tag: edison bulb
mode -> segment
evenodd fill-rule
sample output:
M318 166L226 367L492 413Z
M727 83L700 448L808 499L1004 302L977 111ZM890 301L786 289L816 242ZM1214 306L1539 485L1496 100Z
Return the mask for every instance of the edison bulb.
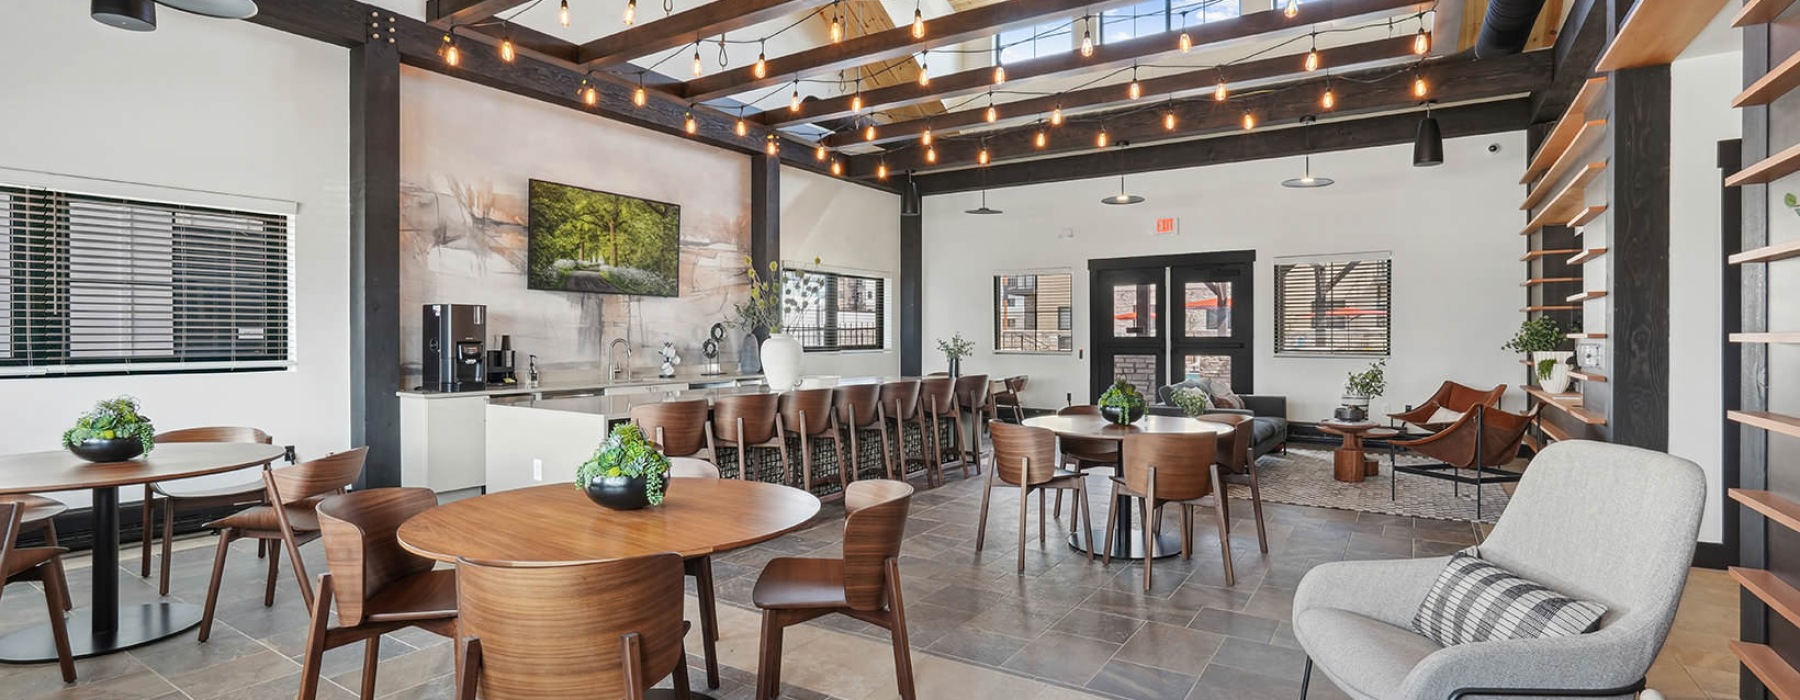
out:
M460 63L460 49L452 42L447 45L444 52L444 57L447 64L451 66L458 66Z
M629 0L623 13L623 22L626 26L630 26L634 24L635 20L636 4L635 0Z
M693 56L691 70L693 76L698 77L703 74L703 65L699 50L697 48Z
M1424 55L1430 51L1430 37L1421 26L1414 38L1412 49L1414 54L1419 55Z
M746 136L748 131L746 121L740 117L736 120L734 128L737 135L741 137Z
M990 155L988 150L984 147L979 150L977 159L979 164L986 165L990 162Z
M1043 130L1039 129L1036 133L1034 141L1034 146L1039 149L1045 148L1047 145L1047 133Z
M778 142L772 138L766 142L766 151L769 155L774 156L779 154Z
M830 32L831 42L836 43L842 42L843 37L843 30L841 22L835 15L831 23Z
M1414 97L1423 98L1428 94L1428 86L1426 80L1421 76L1414 79L1412 90Z
M1246 130L1251 130L1255 128L1256 122L1254 115L1248 112L1243 114L1242 123L1242 127Z
M791 94L789 107L791 112L798 113L801 108L801 98L796 88Z
M921 133L921 144L927 146L931 146L933 142L933 134L930 128L928 127Z
M753 67L753 74L757 79L761 79L767 77L767 62L764 54L759 52L758 58Z
M1181 52L1186 53L1192 50L1192 40L1189 34L1185 30L1180 36L1178 40L1178 47Z
M993 83L997 85L1002 84L1006 81L1007 77L1005 66L996 66L993 75Z
M1091 34L1084 30L1083 38L1080 47L1080 52L1083 57L1092 57L1095 51L1095 46Z
M645 88L639 85L634 91L633 96L633 102L635 106L642 107L646 105L647 101L647 92Z
M815 151L815 159L822 161L826 159L828 152L825 146L819 144Z
M1135 79L1128 84L1128 95L1129 99L1135 100L1140 98L1142 93L1141 84Z
M505 38L501 43L499 49L500 56L503 61L510 63L514 61L516 57L516 51L513 43L509 38Z
M1101 129L1096 136L1096 146L1102 148L1106 147L1110 142L1110 138L1108 133L1105 129Z
M1337 100L1333 89L1327 88L1321 99L1321 106L1323 109L1330 110L1335 108Z
M1176 117L1173 111L1167 111L1164 116L1163 123L1165 130L1170 131L1176 130L1177 122Z
M987 107L985 114L985 120L990 123L996 122L998 117L997 107L991 105Z
M860 112L863 107L863 102L860 93L856 93L853 97L851 103L851 110L854 112Z
M591 107L596 105L598 101L598 93L596 88L589 86L584 90L584 100L587 105Z
M877 135L877 130L875 125L871 124L866 126L863 135L866 141L872 141L876 139Z
M1226 84L1222 79L1217 85L1213 94L1215 101L1224 101L1228 99L1228 89Z
M1063 114L1060 106L1056 106L1053 110L1050 116L1050 122L1052 126L1060 126L1064 120Z
M1297 17L1299 13L1299 0L1288 0L1283 12L1285 17L1291 19Z
M917 81L920 86L929 86L930 82L928 67L922 60L921 63Z
M690 112L685 115L684 128L687 133L691 135L697 133L697 123L691 112Z
M937 154L934 147L928 147L926 151L926 159L928 163L937 163Z
M922 16L922 12L916 8L911 30L912 37L916 39L922 39L925 35L925 24Z
M1305 71L1309 72L1318 70L1321 64L1321 58L1319 54L1316 50L1311 50L1305 57L1303 66Z
M568 0L561 0L559 10L559 21L562 26L566 28L570 26L571 22Z
M886 180L888 175L888 168L884 161L878 164L876 174L878 179L882 180Z
M833 160L831 164L831 171L833 175L841 175L843 170L842 162L838 160Z

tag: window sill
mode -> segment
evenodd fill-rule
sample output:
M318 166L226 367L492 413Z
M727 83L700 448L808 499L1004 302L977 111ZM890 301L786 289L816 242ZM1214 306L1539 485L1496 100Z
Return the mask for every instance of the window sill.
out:
M1385 359L1391 357L1391 353L1355 353L1333 352L1278 352L1274 354L1275 359L1286 358L1309 359Z
M882 349L856 349L834 350L823 349L813 350L805 350L803 354L812 355L872 355L888 353L890 350L884 348Z
M998 355L1039 356L1073 356L1073 351L1033 351L1011 350L997 350L992 353Z

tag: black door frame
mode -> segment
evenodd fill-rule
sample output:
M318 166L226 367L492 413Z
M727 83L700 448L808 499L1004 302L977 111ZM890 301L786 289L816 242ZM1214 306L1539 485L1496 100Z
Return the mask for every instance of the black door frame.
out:
M1176 357L1184 351L1208 351L1233 355L1233 392L1250 394L1254 388L1254 272L1255 250L1239 250L1090 260L1090 325L1089 334L1091 399L1096 399L1111 382L1111 357L1121 353L1154 353L1158 356L1157 376L1170 383L1175 383ZM1202 270L1234 269L1242 270L1243 287L1233 289L1234 316L1233 335L1230 340L1200 339L1183 339L1171 333L1172 319L1185 317L1185 305L1176 305L1176 281ZM1112 339L1108 329L1112 321L1110 298L1103 299L1101 277L1104 272L1157 270L1156 277L1162 289L1157 338ZM1145 392L1152 392L1158 387L1144 387ZM1245 323L1237 323L1239 315L1247 319Z
M1097 400L1114 379L1104 368L1112 368L1114 357L1121 355L1153 355L1156 359L1153 376L1161 378L1166 375L1168 364L1166 329L1164 319L1168 318L1166 268L1158 266L1137 266L1094 270L1090 273L1091 341L1092 354L1090 392L1091 400ZM1111 332L1113 321L1113 306L1109 291L1116 285L1135 283L1154 287L1145 298L1157 304L1156 319L1146 322L1156 331L1151 337L1114 337ZM1155 387L1139 387L1144 392L1154 391ZM1138 320L1142 326L1146 321L1141 316Z
M1175 266L1169 268L1167 304L1171 312L1166 330L1169 334L1169 358L1166 379L1172 384L1186 379L1184 357L1189 354L1225 355L1231 358L1231 392L1241 394L1254 394L1255 309L1254 268L1249 261ZM1225 281L1232 285L1230 293L1232 334L1228 337L1187 337L1179 326L1184 326L1186 315L1185 284L1200 281Z

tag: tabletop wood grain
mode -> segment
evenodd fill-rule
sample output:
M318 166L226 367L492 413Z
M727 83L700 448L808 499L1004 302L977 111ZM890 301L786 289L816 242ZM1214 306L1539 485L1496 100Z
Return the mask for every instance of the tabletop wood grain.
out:
M102 464L87 462L66 450L0 455L0 495L74 490L126 486L220 473L266 464L283 456L284 447L258 443L169 443L156 445L149 454L132 461Z
M1022 421L1025 426L1047 429L1061 436L1123 441L1126 436L1137 433L1180 434L1210 434L1222 436L1232 432L1236 427L1229 424L1180 417L1148 415L1136 423L1128 425L1118 425L1099 415L1070 414L1032 417Z
M798 489L763 482L678 477L671 479L664 505L632 511L614 511L596 505L571 483L555 483L496 493L454 502L412 517L398 531L399 542L411 552L440 561L454 561L459 557L490 563L535 564L563 564L675 552L689 559L767 541L805 526L821 509L818 498Z

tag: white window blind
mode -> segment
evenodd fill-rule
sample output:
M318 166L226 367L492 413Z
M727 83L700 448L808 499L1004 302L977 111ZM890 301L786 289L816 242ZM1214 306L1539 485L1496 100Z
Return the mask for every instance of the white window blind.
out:
M282 215L94 196L46 189L0 186L0 313L8 320L8 332L0 340L0 377L277 369L291 364L289 218Z
M790 270L785 272L783 330L801 342L806 351L872 350L885 348L885 279L831 272ZM815 291L809 296L808 289Z
M1276 353L1387 356L1391 346L1391 261L1385 253L1298 260L1278 260L1275 266L1276 288Z

